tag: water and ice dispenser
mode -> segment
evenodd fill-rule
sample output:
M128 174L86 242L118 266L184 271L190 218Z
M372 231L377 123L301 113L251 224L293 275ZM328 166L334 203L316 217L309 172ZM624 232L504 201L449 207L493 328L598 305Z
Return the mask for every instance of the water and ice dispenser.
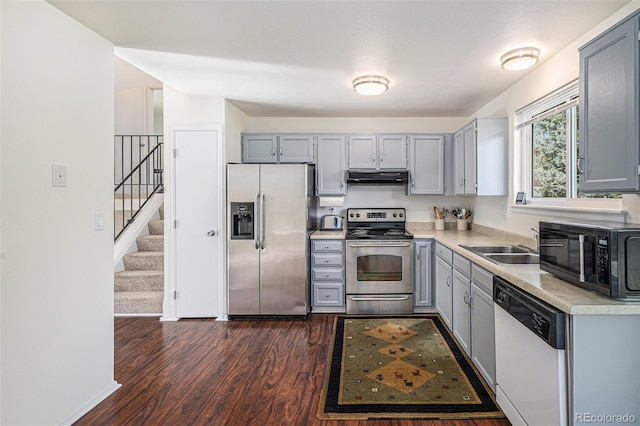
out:
M231 234L231 239L254 239L254 202L232 202L231 205L232 225Z

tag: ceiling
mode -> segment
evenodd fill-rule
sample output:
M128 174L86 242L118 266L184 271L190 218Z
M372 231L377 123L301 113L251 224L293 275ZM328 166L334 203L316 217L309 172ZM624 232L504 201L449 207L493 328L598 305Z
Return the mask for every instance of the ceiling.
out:
M279 1L182 1L48 0L51 4L115 44L117 56L184 94L227 98L250 116L364 117L468 117L531 71L508 72L501 69L499 59L505 51L524 46L537 46L541 51L541 60L537 67L630 1L626 0L582 0L526 1L522 0L424 1L313 1L301 0ZM381 73L391 81L388 93L375 97L357 95L352 88L352 81L356 76Z

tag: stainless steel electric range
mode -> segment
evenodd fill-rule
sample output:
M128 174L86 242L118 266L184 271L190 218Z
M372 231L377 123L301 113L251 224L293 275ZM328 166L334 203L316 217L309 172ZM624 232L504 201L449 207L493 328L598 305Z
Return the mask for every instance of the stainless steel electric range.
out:
M348 209L346 227L346 314L405 314L413 312L413 235L406 230L406 213L404 208L392 208L388 209L373 208L369 209Z

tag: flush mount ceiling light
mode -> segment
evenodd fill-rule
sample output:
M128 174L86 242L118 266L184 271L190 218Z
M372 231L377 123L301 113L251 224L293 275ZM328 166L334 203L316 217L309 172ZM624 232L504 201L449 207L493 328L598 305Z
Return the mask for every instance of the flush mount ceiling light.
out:
M506 53L501 57L501 65L503 69L510 71L519 71L530 67L538 62L540 53L539 49L532 47L526 47L513 50Z
M381 76L373 75L368 75L366 76L360 76L353 80L353 87L356 92L360 94L369 96L382 94L388 90L389 82L387 78Z

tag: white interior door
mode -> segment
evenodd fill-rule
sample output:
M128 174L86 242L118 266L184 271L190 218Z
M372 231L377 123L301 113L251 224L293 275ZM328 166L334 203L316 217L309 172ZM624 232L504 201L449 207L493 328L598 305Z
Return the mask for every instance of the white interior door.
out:
M223 314L220 301L223 281L221 274L224 235L222 198L223 192L221 153L221 128L184 128L172 128L171 134L174 153L171 196L174 225L172 230L173 268L173 297L175 301L175 314L178 318L189 317L217 317Z

